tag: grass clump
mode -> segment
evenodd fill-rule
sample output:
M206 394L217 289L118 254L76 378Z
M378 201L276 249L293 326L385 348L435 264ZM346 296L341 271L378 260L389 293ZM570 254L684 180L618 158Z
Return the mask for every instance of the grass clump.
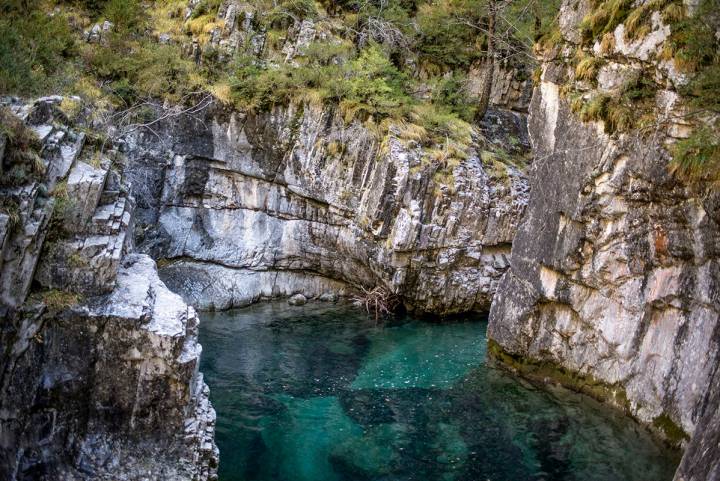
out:
M568 95L571 109L584 121L603 121L605 132L609 134L627 132L636 127L653 113L655 107L654 103L657 87L653 80L641 75L637 75L632 78L614 95L602 93L598 93L588 98L579 93L572 93Z
M0 135L4 136L6 140L5 152L0 169L0 186L8 186L13 187L22 185L39 178L45 173L45 166L39 156L40 142L34 132L29 128L7 108L3 107L0 111Z
M684 16L684 6L680 0L652 0L640 5L631 12L624 23L625 27L625 36L630 40L636 40L644 38L652 30L651 21L653 13L657 11L661 12L662 19L667 22L673 18Z
M589 43L604 34L614 31L617 26L624 22L627 17L630 13L632 8L633 0L606 0L608 1L593 0L593 10L583 20L580 26L581 33L584 43Z
M679 141L671 147L672 160L670 164L670 170L673 174L686 181L698 181L702 180L714 182L720 181L720 136L716 130L706 126L695 130L689 138Z
M603 62L600 58L580 52L578 58L579 60L575 69L575 75L578 80L590 81L594 81Z
M82 302L82 298L79 294L57 289L54 289L46 291L39 294L41 300L51 312L56 312L64 310L77 305Z

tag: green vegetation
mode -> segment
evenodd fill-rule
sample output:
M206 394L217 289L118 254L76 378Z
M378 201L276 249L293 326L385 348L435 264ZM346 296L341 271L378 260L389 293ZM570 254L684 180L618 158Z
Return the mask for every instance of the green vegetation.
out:
M49 16L38 10L26 13L16 12L9 12L7 11L0 13L0 74L0 92L36 94L55 90L66 81L66 64L77 52L73 35L69 27L67 18L61 14Z
M39 140L33 131L26 127L23 122L15 116L6 108L0 108L0 136L4 138L6 143L4 156L0 168L0 187L21 185L45 173L45 166L38 154L40 146Z
M54 312L59 312L79 304L82 300L82 296L76 293L54 289L52 290L44 291L37 294L33 297L39 298L40 301L44 303L49 311Z
M671 149L673 159L670 165L671 171L682 178L691 181L706 180L714 182L720 182L720 137L718 130L705 126L694 131L689 138L677 142Z
M102 122L111 111L128 110L127 123L149 121L155 113L145 105L190 105L210 94L223 104L251 111L261 111L292 103L336 105L346 121L360 121L384 138L390 129L403 140L417 142L431 151L429 156L446 166L467 154L477 101L468 94L468 72L479 67L490 47L487 39L489 0L404 0L370 1L256 0L249 35L231 59L214 40L226 25L217 15L221 0L201 0L186 19L187 0L11 0L0 7L0 35L5 40L0 47L0 92L29 96L51 93L80 95L80 104L67 103L60 108L71 120L83 115ZM530 60L533 41L551 31L560 1L519 0L511 3L502 2L503 13L497 20L495 48L504 63L523 65ZM289 58L283 48L304 19L312 19L319 36ZM84 39L85 32L107 20L114 25L89 42ZM248 20L240 11L236 23Z
M606 133L625 132L652 122L653 114L655 107L654 100L657 87L654 82L643 76L637 76L628 82L614 95L602 93L596 93L587 99L581 94L571 94L570 104L572 110L578 114L583 121L603 121Z
M553 381L569 389L586 394L600 401L612 404L631 415L630 406L625 389L620 385L611 385L595 378L565 368L552 362L535 360L512 354L503 349L496 341L488 338L488 353L493 357L529 379L541 382Z
M600 37L604 34L614 31L617 26L624 22L631 11L633 0L609 0L607 1L593 0L593 8L591 12L583 21L580 27L584 42L588 43Z
M679 447L683 441L688 441L691 437L665 413L653 419L653 426L663 434L665 438L672 446Z
M603 62L602 59L593 55L584 54L581 50L579 51L578 62L575 71L576 78L580 80L595 81L598 72Z
M638 4L631 0L611 0L605 1L593 0L593 8L590 14L585 17L581 25L581 31L584 43L588 44L614 31L620 24L624 24L626 38L631 41L643 38L651 31L651 20L653 12L660 12L664 22L671 24L685 17L685 10L681 0L652 0Z

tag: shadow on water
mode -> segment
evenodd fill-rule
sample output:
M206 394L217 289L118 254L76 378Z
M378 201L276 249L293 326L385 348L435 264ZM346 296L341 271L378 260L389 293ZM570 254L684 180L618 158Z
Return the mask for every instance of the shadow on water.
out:
M434 324L405 317L380 326L349 306L312 304L300 308L277 302L227 312L203 314L199 335L204 348L201 368L211 389L211 398L218 414L216 438L221 452L220 477L221 481L412 481L511 481L534 480L622 481L671 481L678 454L656 444L640 426L586 397L558 388L539 388L486 364L486 319L478 318L459 319L449 323Z

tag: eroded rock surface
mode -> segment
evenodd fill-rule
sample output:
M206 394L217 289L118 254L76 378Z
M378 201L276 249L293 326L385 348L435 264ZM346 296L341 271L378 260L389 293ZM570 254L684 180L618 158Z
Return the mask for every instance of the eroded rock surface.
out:
M581 123L560 91L564 85L573 82L574 69L561 58L568 48L561 46L545 61L541 84L536 88L530 110L529 128L536 156L531 173L531 194L527 212L512 245L511 268L502 280L490 314L489 334L500 356L532 371L556 369L563 381L617 405L645 423L675 445L685 445L694 433L677 479L717 479L717 369L720 362L720 196L709 185L681 183L668 172L670 158L666 145L677 134L683 105L673 91L660 88L656 95L657 128L652 135L640 132L608 136L599 122ZM562 9L560 23L567 42L579 42L572 24L580 20L569 0ZM636 59L655 58L651 48L630 51L621 43L619 62L636 66ZM664 31L653 17L653 31ZM607 70L601 73L607 81L613 74Z
M190 301L206 309L237 306L270 293L316 297L326 291L344 291L356 286L384 286L401 296L409 308L441 314L487 309L500 277L507 267L510 245L527 199L527 183L521 170L493 159L492 145L481 139L468 150L466 160L438 161L429 150L392 129L381 145L376 135L357 121L347 124L335 110L304 104L255 115L210 108L202 122L182 119L165 126L164 139L169 158L147 148L154 139L138 137L129 140L138 199L149 199L141 205L146 232L140 247L157 258L178 259L163 270L169 283Z
M96 163L83 151L84 137L69 126L57 106L62 99L51 97L30 104L10 103L10 108L36 132L42 144L41 159L45 176L0 189L0 199L14 218L11 223L7 214L0 215L1 276L0 336L0 478L11 480L120 480L163 479L202 481L216 479L218 452L213 440L215 413L208 399L209 392L198 369L201 348L197 341L197 314L178 295L171 292L158 277L155 263L149 256L132 253L133 202L123 177L121 157L117 152L109 152L116 162L103 158Z

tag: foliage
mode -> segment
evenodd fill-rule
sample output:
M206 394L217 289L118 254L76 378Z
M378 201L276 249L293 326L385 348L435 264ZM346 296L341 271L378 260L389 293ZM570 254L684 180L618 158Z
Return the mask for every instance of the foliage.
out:
M609 0L605 1L597 0L593 0L593 10L583 20L580 26L582 36L584 42L588 43L606 33L614 31L619 24L623 23L631 11L633 0Z
M453 75L442 77L433 90L432 102L436 105L441 106L456 114L462 119L468 122L472 121L475 114L475 107L473 101L469 98L466 86L466 75L459 73L453 73Z
M720 136L717 130L706 126L694 131L689 138L679 141L672 147L671 151L673 158L670 166L671 172L683 179L693 181L701 180L720 181Z
M529 48L536 42L544 37L553 35L557 25L556 18L562 0L545 0L541 1L533 0L514 0L509 4L506 18L511 19L514 30L514 36L522 42Z
M331 64L321 65L322 58L313 62L311 58L305 66L294 67L284 64L279 67L264 67L250 57L238 58L236 71L230 83L235 101L241 108L262 109L287 102L300 94L304 90L315 90L322 101L331 99L343 102L344 108L355 113L363 112L368 115L373 115L381 118L395 114L402 106L410 101L407 91L407 77L395 67L377 45L372 45L362 51L356 59L342 66Z
M638 75L627 82L616 95L612 95L600 93L593 96L587 101L579 94L571 98L571 109L578 113L582 121L603 121L606 133L626 132L638 126L655 108L654 101L657 87L653 80L642 75Z
M96 77L109 81L109 88L119 105L132 105L138 98L149 97L158 97L176 102L200 88L202 83L201 78L197 73L195 64L182 54L179 46L173 44L161 45L148 40L140 42L129 42L117 35L111 35L107 45L95 46L86 50L84 56L89 68Z
M472 25L483 23L482 12L479 3L466 0L449 0L446 2L428 3L420 6L417 15L417 22L420 33L416 45L421 64L432 66L437 66L439 73L445 70L467 68L475 61L482 58L484 35Z
M354 109L364 111L371 115L383 117L391 115L395 113L410 101L407 91L409 78L396 68L378 46L373 45L362 51L357 59L351 62L347 71L348 77L344 82L348 85L344 89L344 102L352 104Z
M39 140L33 131L26 127L22 121L7 108L0 108L0 136L5 136L6 144L2 164L0 180L0 186L16 186L24 184L44 173L45 167L38 154L40 147Z
M720 112L720 97L718 93L720 89L720 39L715 33L720 26L720 6L718 0L702 0L697 13L690 18L684 18L674 26L669 48L676 61L687 73L694 73L689 84L681 89L681 93L689 97L694 106L701 108Z
M120 30L135 31L140 29L143 25L144 16L142 7L139 0L108 0L103 10L103 14L106 19L113 23L116 30Z
M67 21L63 15L48 16L38 11L34 11L23 14L13 15L3 15L0 19L0 78L0 93L21 94L26 93L35 94L53 89L63 72L63 67L75 53L75 42Z

